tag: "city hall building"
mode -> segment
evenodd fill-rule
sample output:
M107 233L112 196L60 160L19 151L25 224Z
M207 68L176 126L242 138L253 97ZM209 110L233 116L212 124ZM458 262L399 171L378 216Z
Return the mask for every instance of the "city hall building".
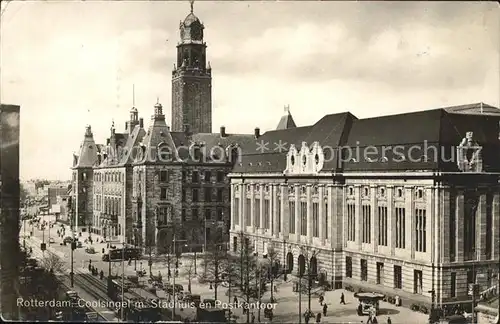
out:
M264 133L259 139L261 151L247 150L229 176L231 180L231 248L236 252L246 241L258 255L265 255L272 249L277 252L279 262L292 273L314 273L335 283L335 287L346 286L399 295L408 306L408 300L430 303L433 290L438 304L468 300L469 283L479 283L481 291L493 286L498 270L500 243L500 110L482 103L365 119L359 119L347 112L327 115L311 126L296 127L291 116L284 117L278 129Z
M242 149L251 144L261 135L256 128L254 134L230 134L223 125L218 132L212 134L212 70L208 61L204 39L204 26L192 10L180 24L180 40L177 45L177 61L172 72L172 120L169 127L163 111L163 107L158 101L151 110L152 115L148 127L136 107L131 107L124 131L120 132L112 123L106 144L96 144L91 126L87 126L79 152L73 156L71 199L69 203L74 225L81 231L89 231L109 238L152 249L160 253L168 251L175 236L178 244L201 248L204 244L219 241L227 241L229 233L229 181L226 175L230 172Z

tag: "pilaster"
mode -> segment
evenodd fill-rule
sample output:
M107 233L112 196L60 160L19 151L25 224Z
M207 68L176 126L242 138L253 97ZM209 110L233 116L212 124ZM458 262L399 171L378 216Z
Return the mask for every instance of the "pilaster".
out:
M426 232L426 240L425 244L426 248L426 253L432 256L431 257L432 262L434 262L434 254L433 247L434 247L433 243L434 239L433 235L435 232L435 226L434 221L435 217L434 200L434 187L428 187L425 189L426 205L426 223L424 224L424 228Z
M251 201L250 214L249 216L251 221L251 232L254 233L255 233L256 226L255 221L255 184L252 183L251 185L250 200Z
M311 184L307 184L306 189L306 195L307 203L306 201L307 207L307 240L308 244L312 244L313 231L312 210L312 200L311 196L312 186Z
M377 186L371 184L370 189L370 194L371 216L370 214L371 220L371 224L370 233L372 239L371 243L372 243L373 252L376 253L378 252L378 240L379 224L378 219L377 196Z
M324 231L326 228L324 213L324 187L325 186L321 185L318 188L318 203L319 231L319 236L320 244L323 246L325 243L325 235Z
M355 185L354 187L355 201L355 217L357 228L356 227L355 239L358 246L358 250L361 250L362 246L362 238L361 236L363 225L361 214L361 186L359 185Z
M296 226L295 227L295 231L296 239L297 243L300 243L301 239L301 225L300 204L300 187L297 185L294 186L295 198L295 222Z
M406 249L411 250L411 259L413 260L415 257L415 243L416 239L415 235L414 226L415 221L414 218L415 213L414 210L414 206L413 199L414 201L413 186L405 186L405 198L406 220L406 226L405 230L406 242Z
M338 204L333 205L333 201L335 201L338 194L337 189L336 191L332 184L328 184L326 189L327 193L327 212L328 222L329 226L325 230L329 232L329 237L331 248L336 248L336 239L335 230L336 226L338 226L335 215L338 207L339 208ZM344 227L343 229L344 233L346 230Z
M242 231L246 232L246 217L248 217L249 216L244 214L246 214L246 210L245 206L246 202L246 186L243 182L240 186L240 196L239 203L240 217L240 227Z
M477 260L486 260L486 214L487 210L486 205L486 194L483 190L480 194L479 201L478 209L476 213L476 236L475 234L476 242L476 254Z
M278 185L272 185L271 187L272 191L271 200L270 198L271 211L270 213L271 217L272 229L272 233L275 238L279 238L280 228L280 224L281 220L278 217L278 212L279 207L278 202L278 190L280 189ZM282 219L282 214L280 214L280 215Z
M396 228L396 221L394 209L394 185L389 185L385 188L387 188L387 200L388 226L388 247L391 252L391 256L395 255Z
M497 187L495 192L493 192L492 211L493 224L492 235L492 255L494 260L500 260L500 188Z
M464 246L463 242L464 220L464 191L458 189L456 199L456 218L455 216L456 222L455 230L456 262L464 262Z
M281 234L282 238L286 240L288 239L289 229L289 221L290 217L289 206L288 193L288 189L286 184L281 184L279 188L280 192L280 199L281 201L279 205L280 205L281 213L280 211L281 219Z
M230 200L231 204L230 212L231 226L231 230L235 230L236 217L240 217L235 213L235 203L236 191L235 193L236 186L235 184L231 184Z
M259 226L260 230L258 231L260 234L264 234L266 230L265 228L266 228L264 220L264 208L263 208L265 196L264 198L264 185L260 184L259 187L259 195L260 197L258 206L255 207L259 209Z
M443 186L438 189L439 194L438 199L440 200L440 204L439 209L441 217L439 217L438 222L440 230L440 233L438 233L439 240L437 242L439 253L438 261L440 264L447 263L455 260L456 256L456 248L454 253L453 258L451 257L450 242L450 238L452 238L454 233L450 233L450 223L452 218L455 219L456 215L455 211L451 211L451 199L457 199L451 195L451 188L447 186Z

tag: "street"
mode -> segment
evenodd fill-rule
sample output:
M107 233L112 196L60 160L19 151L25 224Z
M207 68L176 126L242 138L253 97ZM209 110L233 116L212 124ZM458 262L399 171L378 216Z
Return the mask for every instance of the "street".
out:
M344 290L325 291L325 302L328 307L327 316L322 318L322 322L358 322L365 321L369 318L357 316L356 309L358 305L353 293ZM273 322L299 322L298 293L292 291L292 282L284 283L279 279L277 282L278 292L273 295L277 298L277 303L273 309ZM94 239L93 247L97 253L89 254L85 252L85 244L73 252L74 268L80 271L88 271L89 261L107 276L110 263L102 261L102 248L106 248L106 243L94 243L97 236L93 235ZM381 302L380 307L381 313L378 317L379 323L386 323L389 316L393 322L420 323L427 321L428 316L422 313L414 312L404 307L397 307L392 304ZM135 270L146 269L146 276L139 279L146 287L149 274L147 255L143 255L143 261L132 261L130 265L126 261L124 265L125 276L137 274ZM59 227L58 223L51 231L51 236L56 241L50 245L63 259L69 266L70 260L70 245L61 246L62 238L57 237L56 231ZM202 299L214 299L214 290L210 288L209 284L199 284L196 276L192 280L192 293L200 295ZM188 281L185 275L187 266L192 261L181 257L179 268L179 275L176 279L176 284L182 284L187 291ZM168 282L167 277L168 267L165 261L153 262L152 273L156 276L160 272L164 282ZM234 297L227 296L227 287L218 286L218 299L223 302L232 303ZM122 262L111 262L111 270L113 275L122 276ZM246 318L241 309L231 309L232 314L236 316L237 322L245 322ZM311 304L311 311L315 314L322 312L322 306L315 297ZM40 241L44 236L47 244L48 234L48 229L45 233L35 228L34 235ZM307 308L307 295L302 294L301 317ZM197 263L197 272L199 276L203 271L202 256ZM270 301L270 294L268 290L262 298L262 302ZM340 305L340 296L343 292L345 296L346 305ZM156 295L160 298L168 297L162 291L158 291ZM175 271L175 263L173 260L171 266L172 276ZM263 309L261 311L260 318L261 322L265 322ZM258 311L254 309L250 311L255 314L256 321L258 321ZM84 241L88 234L83 232L80 240ZM173 283L172 277L169 283ZM182 311L176 310L177 314ZM305 321L302 316L301 322Z

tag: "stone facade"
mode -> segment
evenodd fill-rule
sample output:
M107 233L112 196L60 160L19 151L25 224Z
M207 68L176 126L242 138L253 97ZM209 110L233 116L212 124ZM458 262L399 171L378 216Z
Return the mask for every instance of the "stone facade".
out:
M273 160L267 154L242 156L242 162L231 172L231 246L236 250L243 237L250 240L255 252L264 255L271 246L281 254L280 263L293 273L304 266L306 254L316 266L318 271L338 286L342 284L403 296L406 300L431 304L433 291L437 305L468 300L469 284L478 283L480 292L489 288L495 283L500 255L500 173L484 170L469 169L461 172L429 172L424 170L429 166L412 165L417 170L393 171L386 160L380 159L379 165L367 164L367 170L351 171L346 163L328 164L324 148L315 141L310 147L305 141L299 151L292 143L286 153L278 157L286 163ZM288 135L283 132L278 136L264 134L262 141L275 142ZM270 169L274 162L275 168L266 172L258 171L266 163ZM316 134L313 125L310 134ZM350 165L357 167L358 160ZM470 162L459 161L459 165Z

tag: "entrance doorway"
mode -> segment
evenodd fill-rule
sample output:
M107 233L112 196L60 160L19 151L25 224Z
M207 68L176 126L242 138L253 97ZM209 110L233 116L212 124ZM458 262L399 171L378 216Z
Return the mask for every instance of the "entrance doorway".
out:
M293 254L290 252L288 252L287 255L287 262L286 264L288 273L291 273L293 269L294 260L293 259Z
M305 272L305 258L301 253L298 258L298 274L299 276L303 276Z

